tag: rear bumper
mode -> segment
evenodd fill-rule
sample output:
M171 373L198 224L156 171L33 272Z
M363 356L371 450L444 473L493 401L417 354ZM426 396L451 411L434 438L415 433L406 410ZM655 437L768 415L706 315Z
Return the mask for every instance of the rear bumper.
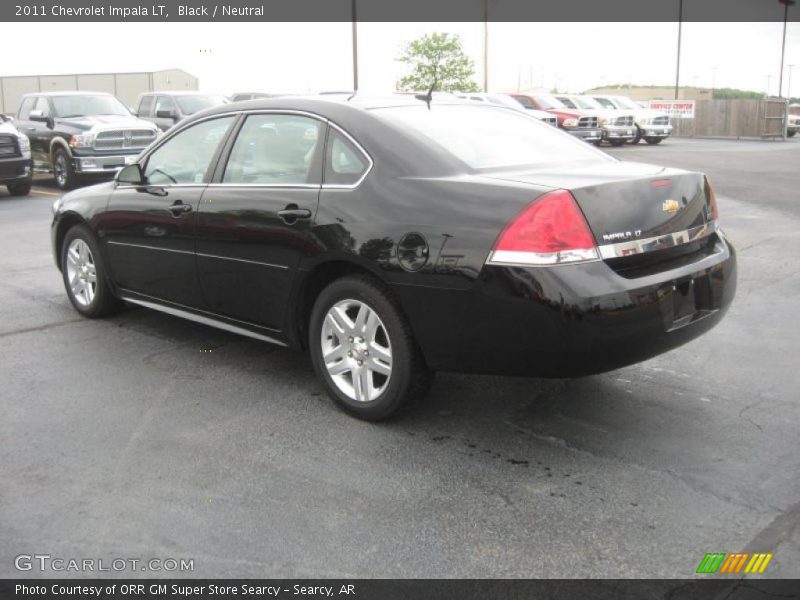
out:
M532 268L494 266L485 268L475 286L467 291L440 290L428 288L396 288L429 366L436 370L494 374L552 377L577 377L611 370L642 361L686 343L711 329L722 319L734 296L736 287L736 261L734 248L721 236L711 254L693 263L667 271L634 279L623 278L602 261L573 265Z
M32 178L32 162L30 158L20 158L0 159L0 184L15 184Z

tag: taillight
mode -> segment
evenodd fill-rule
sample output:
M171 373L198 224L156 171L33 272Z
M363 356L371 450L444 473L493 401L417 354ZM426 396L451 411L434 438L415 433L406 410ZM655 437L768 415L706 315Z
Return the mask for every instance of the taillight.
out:
M719 215L717 201L710 182L706 177L706 185L708 192L708 197L711 210L711 219L715 221L718 220Z
M509 223L499 237L487 262L491 264L522 265L551 265L599 259L595 241L583 215L571 193L566 190L556 190L542 196L530 204Z

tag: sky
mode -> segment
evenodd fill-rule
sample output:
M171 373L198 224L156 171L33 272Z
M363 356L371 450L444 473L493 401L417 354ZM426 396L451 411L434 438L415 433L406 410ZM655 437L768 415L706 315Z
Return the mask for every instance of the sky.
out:
M228 94L238 91L261 91L301 93L352 89L351 23L119 23L28 23L4 24L0 43L0 76L103 72L147 71L178 67L199 78L200 90ZM503 92L543 87L575 92L611 83L674 85L678 24L662 23L489 23L489 90ZM777 94L783 23L683 23L681 85L733 87ZM379 92L393 90L397 80L405 74L406 66L396 60L406 43L426 33L447 32L459 35L467 55L475 62L476 83L483 82L483 23L362 23L358 25L360 90ZM790 64L794 66L791 94L800 97L800 23L788 23L783 93L787 91ZM30 39L60 39L69 26L69 46L62 52L53 52L51 44L29 44Z

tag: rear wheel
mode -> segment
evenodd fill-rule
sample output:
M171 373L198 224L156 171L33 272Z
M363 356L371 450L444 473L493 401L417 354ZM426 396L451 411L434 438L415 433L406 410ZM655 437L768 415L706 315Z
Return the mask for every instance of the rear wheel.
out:
M793 130L791 131L787 131L787 137L793 137L797 132L797 130Z
M663 138L656 138L648 137L650 138L645 138L645 140L648 144L653 145L659 144L661 142Z
M309 331L309 345L313 365L328 393L338 406L355 417L371 421L387 419L408 409L428 391L433 374L428 370L412 336L411 330L397 303L379 282L367 276L353 275L336 280L321 292L312 309Z
M13 196L26 196L30 193L32 185L32 181L27 181L19 183L7 185L8 192Z
M55 182L58 187L63 190L68 190L73 188L77 183L77 177L74 171L74 167L71 159L67 152L62 148L57 148L53 156L53 169Z
M96 242L90 229L85 225L75 225L67 232L62 246L61 255L62 276L68 296L74 308L85 317L94 318L109 315L121 309L124 303L113 294L107 282L105 267Z

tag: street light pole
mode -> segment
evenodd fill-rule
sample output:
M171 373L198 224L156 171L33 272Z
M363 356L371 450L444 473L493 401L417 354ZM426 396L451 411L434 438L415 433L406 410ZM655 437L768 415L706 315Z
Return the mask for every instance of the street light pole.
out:
M780 4L784 4L784 18L783 33L781 57L781 61L779 75L779 91L778 97L783 98L783 90L782 85L785 53L786 33L789 6L796 4L795 0L779 0Z
M794 66L795 65L791 64L787 66L789 70L789 71L787 87L787 99L791 100L792 97L791 92L791 85L792 71Z
M683 0L679 0L678 30L677 51L676 77L675 84L674 99L678 100L679 94L680 61L681 51L682 20L682 14Z
M357 30L356 0L352 0L351 8L352 12L352 50L353 72L353 89L354 93L358 91L359 84L358 81L358 53Z
M484 65L483 89L484 93L488 92L488 0L484 0L484 52L483 61Z

